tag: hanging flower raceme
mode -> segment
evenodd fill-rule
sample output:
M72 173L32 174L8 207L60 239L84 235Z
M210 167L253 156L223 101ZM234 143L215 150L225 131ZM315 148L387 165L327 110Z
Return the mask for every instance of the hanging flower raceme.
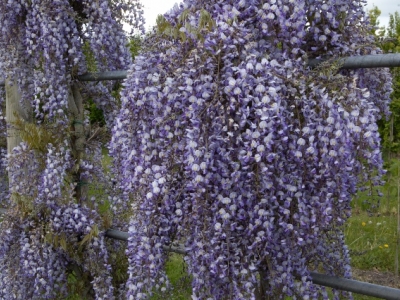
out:
M122 107L114 127L111 148L119 172L121 185L137 213L132 219L127 253L130 265L126 296L131 299L145 299L152 289L167 287L163 266L167 254L161 250L163 242L168 244L174 239L184 243L188 253L185 258L192 276L193 297L201 299L251 299L257 296L281 299L287 295L305 299L327 297L326 291L311 282L310 271L322 268L329 274L350 277L349 255L343 240L342 225L350 214L350 199L363 183L379 183L382 165L376 122L382 113L387 113L390 90L388 70L341 70L337 59L343 56L379 53L368 33L361 1L262 1L186 1L159 18L156 30L145 43L146 52L136 60L130 71L121 96ZM307 59L328 56L331 60L313 69L308 68Z
M76 77L87 72L127 69L132 61L128 48L128 40L123 30L123 24L129 24L133 29L143 31L143 15L142 6L138 0L119 1L53 0L14 0L0 2L0 65L8 85L17 86L27 116L16 116L16 124L7 124L14 127L23 142L7 155L7 164L10 187L10 200L6 205L14 212L4 218L0 232L4 245L1 251L2 273L0 277L1 299L60 299L75 294L84 298L111 299L115 296L107 247L102 233L111 223L111 212L104 212L107 197L118 197L111 183L106 184L106 176L102 167L100 134L91 127L85 112L86 102L92 97L97 106L103 109L109 128L114 119L116 102L111 95L114 84L98 84L78 85ZM89 196L90 179L99 180L104 192L112 191L111 195ZM12 232L17 243L10 244L7 238L8 232ZM14 275L19 269L21 275L14 281Z
M2 276L0 282L1 289L0 293L1 299L50 299L63 298L67 296L67 291L66 287L67 281L65 270L67 266L67 261L62 252L51 245L43 242L42 236L46 232L32 219L26 219L21 223L19 219L18 212L10 212L9 210L7 219L2 221L1 226L1 238L0 255Z

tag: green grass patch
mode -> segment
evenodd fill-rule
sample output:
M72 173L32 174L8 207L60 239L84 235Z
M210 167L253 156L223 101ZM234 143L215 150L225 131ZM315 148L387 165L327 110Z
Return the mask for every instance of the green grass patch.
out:
M376 269L384 271L393 271L394 269L396 242L397 216L390 215L370 216L366 213L362 212L351 217L348 221L345 228L345 234L346 242L350 250L352 267L364 270L371 269Z
M190 300L192 291L191 286L191 279L187 272L187 268L182 255L171 253L168 260L166 264L166 272L168 277L171 284L171 289L164 293L154 293L150 300Z
M394 272L395 266L398 218L397 212L398 208L398 181L399 175L393 171L386 178L387 184L380 188L383 196L379 197L375 195L371 196L364 192L357 195L352 202L352 216L347 222L344 230L346 241L351 253L351 264L353 268L364 270L374 270Z

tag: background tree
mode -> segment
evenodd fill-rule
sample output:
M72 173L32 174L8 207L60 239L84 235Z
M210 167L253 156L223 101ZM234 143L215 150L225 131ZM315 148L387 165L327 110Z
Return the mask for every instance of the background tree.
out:
M368 12L369 21L371 26L371 34L372 34L379 38L385 36L385 30L386 30L384 26L380 26L379 17L381 14L381 10L376 6L372 6L374 7L370 10Z
M391 115L389 119L383 119L378 122L381 135L383 140L382 145L385 153L390 161L392 154L396 155L400 150L400 68L394 67L389 69L392 75L392 83L393 91L391 95L392 100L390 106ZM368 12L371 25L376 29L371 31L377 39L378 44L385 53L400 53L400 17L398 12L389 15L390 17L388 27L379 27L379 23L378 19L381 13L382 12L375 6Z

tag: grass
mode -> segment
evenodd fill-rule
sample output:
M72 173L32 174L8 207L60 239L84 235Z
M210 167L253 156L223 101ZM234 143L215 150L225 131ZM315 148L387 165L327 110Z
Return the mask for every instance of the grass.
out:
M395 268L394 264L395 260L397 239L397 207L398 203L397 194L397 188L391 181L382 188L383 196L381 198L381 205L372 213L368 211L368 205L364 204L371 198L361 192L353 201L352 217L348 221L345 228L345 234L346 242L351 252L351 263L353 268L364 270L374 270L394 272ZM370 202L376 202L376 199Z
M394 277L397 237L397 228L398 224L397 207L398 203L397 194L397 182L389 182L382 188L383 196L380 200L381 204L372 213L368 211L369 205L365 203L371 198L361 192L353 201L353 212L345 227L345 238L351 254L351 264L353 269L381 271L382 272L392 272ZM377 298L354 294L354 300L372 300ZM376 203L377 199L370 201ZM400 176L396 176L396 179Z
M191 299L191 280L187 273L185 264L182 255L171 253L168 260L166 264L166 272L171 284L171 289L166 293L161 294L155 293L151 298L151 300L187 300Z
M345 229L345 235L348 246L351 252L351 262L353 267L363 270L367 270L374 269L384 271L394 271L394 262L396 243L397 216L388 215L374 216L370 217L365 212L355 215L349 220Z

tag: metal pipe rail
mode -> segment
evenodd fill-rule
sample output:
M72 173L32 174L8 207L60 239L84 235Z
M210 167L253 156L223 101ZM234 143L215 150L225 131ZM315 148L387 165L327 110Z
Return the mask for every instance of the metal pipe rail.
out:
M372 68L395 67L400 67L400 53L396 53L394 54L380 54L374 55L352 56L344 58L339 58L339 63L342 69ZM94 81L117 80L124 80L127 76L127 70L120 70L116 71L111 71L96 73L89 73L78 76L78 80L83 81ZM310 59L307 64L312 68L326 60L318 59ZM5 82L0 80L0 86L4 86Z
M382 54L372 55L352 56L338 59L341 69L348 69L369 68L373 68L396 67L400 67L400 53L395 53L393 54ZM321 59L310 59L307 64L312 68L316 67L319 64L325 61Z
M314 272L311 272L311 278L313 283L319 285L336 289L355 293L374 297L383 299L396 300L400 300L400 289L393 288L349 279L342 278ZM105 236L116 239L124 241L128 240L128 233L120 231L114 229L110 229L105 232ZM165 246L162 248L166 251L173 252L185 255L187 252L182 245L172 246Z
M312 272L311 273L312 282L315 284L336 289L374 297L383 299L396 300L400 300L400 289L397 289L389 287L348 279Z

